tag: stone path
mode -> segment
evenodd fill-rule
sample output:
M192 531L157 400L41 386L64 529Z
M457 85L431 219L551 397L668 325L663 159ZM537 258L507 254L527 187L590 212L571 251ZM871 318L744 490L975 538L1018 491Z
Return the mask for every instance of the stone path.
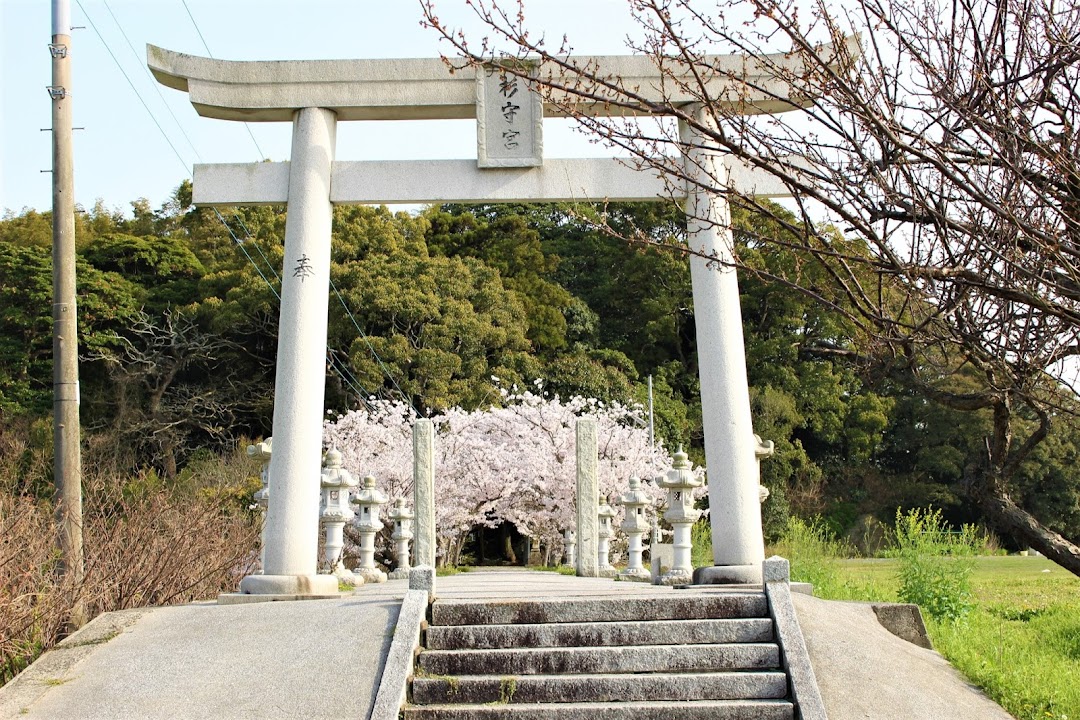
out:
M25 718L29 720L196 719L367 718L407 584L400 580L363 588L340 599L222 606L212 603L111 613L98 619L38 661L0 691L0 718ZM1010 716L967 683L936 653L900 640L881 627L868 605L824 601L794 593L794 599L830 720L1007 720ZM642 584L526 571L471 572L437 579L439 598L462 600L561 597L624 597L727 592L720 588L669 589Z

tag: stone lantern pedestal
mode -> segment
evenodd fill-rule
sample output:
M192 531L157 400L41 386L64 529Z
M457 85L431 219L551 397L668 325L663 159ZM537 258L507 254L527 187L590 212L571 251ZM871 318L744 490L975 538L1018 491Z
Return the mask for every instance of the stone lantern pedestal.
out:
M362 576L366 582L373 583L385 582L387 578L386 574L377 568L374 561L374 536L384 527L379 518L380 507L388 502L386 494L375 488L376 481L374 477L369 475L363 479L363 487L356 495L353 502L357 507L357 519L354 524L360 535L360 561L354 573Z
M597 571L599 577L614 577L618 571L609 563L610 539L614 536L613 519L616 515L615 510L610 506L610 496L598 507L598 533L597 554L598 566Z
M408 579L411 567L410 562L410 541L413 537L412 528L412 520L416 515L405 506L405 499L399 497L395 502L394 506L387 514L394 523L394 529L391 537L394 542L395 551L396 567L389 575L389 579Z
M325 531L324 558L332 574L336 576L339 582L353 586L364 583L364 578L357 576L345 567L342 561L342 553L344 545L343 529L345 524L355 516L349 505L349 494L358 485L352 474L342 467L342 454L334 448L326 453L324 468L321 474L321 485L322 497L320 519Z
M571 567L576 567L576 554L577 544L575 532L571 529L566 529L563 534L564 544L564 564Z
M651 574L643 567L642 561L643 547L642 540L644 533L648 531L650 526L645 514L645 508L649 503L649 498L645 492L641 490L640 478L630 477L628 492L617 499L624 508L624 519L620 526L628 538L628 569L618 574L621 579L648 582Z
M668 508L663 517L673 526L673 563L669 571L661 579L661 584L670 585L690 584L693 577L691 527L700 516L701 512L693 508L692 491L701 485L701 481L695 478L686 454L681 448L675 453L673 467L661 483L662 487L668 490Z
M259 508L262 522L260 560L260 574L265 566L266 540L266 529L265 522L269 499L269 470L272 453L272 437L247 447L246 454L263 462L260 474L261 488L253 494L253 498L257 507Z

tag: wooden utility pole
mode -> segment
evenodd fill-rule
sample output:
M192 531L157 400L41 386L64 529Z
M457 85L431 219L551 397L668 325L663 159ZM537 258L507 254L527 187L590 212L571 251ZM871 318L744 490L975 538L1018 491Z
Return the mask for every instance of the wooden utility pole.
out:
M79 593L84 571L82 532L82 510L76 282L70 50L71 45L70 0L52 0L52 32L49 50L52 57L52 83L48 88L52 104L53 179L53 346L54 414L54 474L59 542L61 551L61 569ZM85 623L85 612L80 603L75 603L69 625L74 629Z

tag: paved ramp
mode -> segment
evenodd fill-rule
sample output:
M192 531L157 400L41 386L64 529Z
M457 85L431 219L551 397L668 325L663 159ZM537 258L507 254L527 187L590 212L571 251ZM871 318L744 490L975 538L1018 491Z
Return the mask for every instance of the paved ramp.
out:
M25 718L29 720L106 720L119 719L172 720L259 720L364 718L372 704L406 584L402 580L339 599L229 605L208 603L105 614L39 660L0 691L0 718Z
M35 720L190 719L363 719L369 715L407 582L390 581L338 599L218 606L215 602L105 614L46 655L0 690L0 717ZM830 720L912 720L925 717L935 720L1007 720L1010 716L968 684L935 653L897 639L878 625L869 606L794 597ZM709 587L683 590L535 572L475 572L437 579L439 598L465 601L585 597L658 596L719 592Z

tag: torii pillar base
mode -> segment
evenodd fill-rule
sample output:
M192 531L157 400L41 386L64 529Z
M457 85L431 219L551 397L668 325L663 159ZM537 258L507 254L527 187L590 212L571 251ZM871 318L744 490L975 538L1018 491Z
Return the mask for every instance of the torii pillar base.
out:
M761 567L751 565L714 565L695 568L693 575L692 584L697 585L728 584L758 584L762 582Z
M246 594L289 596L322 596L339 594L339 584L336 575L250 575L243 578L240 585L240 592Z

